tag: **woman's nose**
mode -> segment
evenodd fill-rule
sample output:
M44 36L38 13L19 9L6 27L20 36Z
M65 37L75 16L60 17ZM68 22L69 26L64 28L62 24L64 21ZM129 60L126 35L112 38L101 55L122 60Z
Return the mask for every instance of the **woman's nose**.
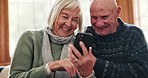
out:
M71 19L67 19L65 24L68 26L71 26L71 21L72 23Z

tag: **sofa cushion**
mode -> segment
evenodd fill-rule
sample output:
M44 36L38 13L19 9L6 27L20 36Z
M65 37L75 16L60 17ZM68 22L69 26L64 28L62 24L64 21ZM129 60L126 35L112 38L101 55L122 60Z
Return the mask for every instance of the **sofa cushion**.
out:
M0 78L9 78L10 66L9 64L8 66L4 66L3 70L0 72Z

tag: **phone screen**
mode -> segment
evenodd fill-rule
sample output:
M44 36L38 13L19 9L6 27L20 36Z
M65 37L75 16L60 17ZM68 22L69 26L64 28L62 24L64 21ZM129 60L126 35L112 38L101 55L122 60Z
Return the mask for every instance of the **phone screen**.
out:
M90 33L78 33L76 36L76 37L74 41L74 45L79 52L83 55L82 49L81 48L79 44L80 40L81 41L85 44L85 46L89 51L89 48L91 45L93 41L93 37L91 36L94 36Z

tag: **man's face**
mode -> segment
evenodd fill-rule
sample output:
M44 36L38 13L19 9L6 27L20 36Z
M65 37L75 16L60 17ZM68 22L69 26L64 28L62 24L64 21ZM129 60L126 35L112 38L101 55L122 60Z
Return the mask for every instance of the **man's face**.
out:
M118 15L118 11L114 9L101 8L97 6L91 6L90 11L91 19L91 23L93 28L96 32L98 34L102 36L108 35L115 32L117 28L118 24L117 19Z

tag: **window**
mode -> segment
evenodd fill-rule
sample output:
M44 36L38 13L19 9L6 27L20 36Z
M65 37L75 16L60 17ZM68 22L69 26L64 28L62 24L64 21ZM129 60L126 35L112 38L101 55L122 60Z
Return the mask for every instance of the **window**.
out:
M133 0L134 10L134 18L135 24L139 26L144 32L147 40L148 40L148 13L147 15L148 11L148 0Z
M10 39L10 55L11 57L14 52L14 50L16 46L16 44L19 38L23 31L24 32L25 30L38 29L43 29L47 24L48 13L50 6L53 2L55 0L9 0L9 25L10 33L9 31L10 36L9 41ZM89 11L88 13L89 9L89 1L91 0L80 0L82 4L82 8L84 17L86 19L82 20L84 21L83 26L91 25L89 23Z
M48 9L51 2L51 0L9 0L9 29L10 33L9 31L10 37L9 36L10 44L10 57L14 51L14 49L19 38L23 31L24 32L25 30L32 29L36 29L43 28L44 26L45 21Z

